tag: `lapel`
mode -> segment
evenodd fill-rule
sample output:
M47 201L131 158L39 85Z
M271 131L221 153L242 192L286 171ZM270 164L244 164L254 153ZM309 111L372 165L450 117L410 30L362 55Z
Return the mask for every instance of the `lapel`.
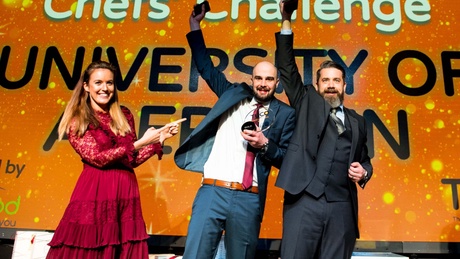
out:
M359 137L359 133L358 120L354 117L351 114L348 109L344 107L344 110L346 118L349 120L351 127L352 139L350 155L350 160L349 162L351 163L353 159L355 154L358 141Z
M278 113L280 106L279 101L275 98L273 98L270 103L269 108L269 112L267 117L266 117L262 126L262 130L265 130L264 133L265 136L268 136L270 131L270 129L276 121L277 115L278 117Z
M322 119L322 120L319 125L321 125L321 131L324 131L325 127L327 127L327 125L329 118L332 107L327 101L326 102L322 96L321 97L324 102L322 103L324 103L323 107L324 107L322 111L323 113L321 117L318 117Z
M308 109L307 114L309 120L304 122L306 127L308 131L310 136L322 136L323 133L328 121L330 111L332 107L316 90L313 85L309 85L307 93L308 97L308 103L307 105ZM317 142L317 149L319 146L319 142Z
M327 122L328 124L328 119L329 119L332 107L329 103L325 101L325 103L323 111L323 116L324 120L322 126L323 124L323 128L326 127Z

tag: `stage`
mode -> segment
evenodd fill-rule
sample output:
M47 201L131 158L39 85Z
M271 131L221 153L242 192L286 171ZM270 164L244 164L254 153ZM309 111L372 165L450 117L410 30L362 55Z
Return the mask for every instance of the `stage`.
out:
M411 243L409 242L396 244L395 242L379 242L359 241L358 239L352 259L385 259L389 258L402 259L450 259L459 258L459 254L454 250L445 250L458 247L458 244L448 246L448 244L436 243ZM45 231L38 231L18 230L14 235L10 234L10 238L5 238L5 232L2 233L0 241L0 251L1 259L27 259L31 258L38 259L44 259L49 248L47 244L53 236L53 232ZM185 241L185 237L156 236L152 236L148 241L149 247L150 259L177 259L182 258L182 254ZM260 239L256 259L279 259L279 249L281 242L280 240L264 240ZM226 259L223 241L220 245L218 254L215 259Z

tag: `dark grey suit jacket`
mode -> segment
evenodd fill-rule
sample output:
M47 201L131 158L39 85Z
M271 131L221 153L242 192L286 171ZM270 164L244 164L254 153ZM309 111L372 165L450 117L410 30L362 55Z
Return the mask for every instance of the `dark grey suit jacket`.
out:
M287 95L291 106L295 108L296 112L296 126L276 182L276 186L282 188L287 192L295 195L303 192L312 179L316 170L316 160L318 149L322 139L322 134L327 123L331 107L317 92L315 88L311 85L304 86L296 64L293 52L293 35L282 35L276 32L276 49L277 64L280 74L280 79L283 87ZM367 133L365 120L353 110L345 108L344 111L351 124L352 139L349 163L356 162L360 162L368 173L368 177L358 183L363 189L372 175L373 168L368 155L367 143ZM358 224L357 226L358 212L357 188L355 183L349 180L349 188L353 204L357 235L359 237Z
M244 99L253 97L253 88L245 83L230 83L222 72L215 68L209 55L205 45L203 35L201 29L187 34L187 38L192 52L192 57L202 77L211 89L219 98L217 102L203 120L192 132L175 153L175 161L177 166L183 169L202 173L204 169L204 165L210 154L218 127L220 116L229 109L239 102ZM269 139L269 143L267 151L263 154L259 152L256 156L257 162L257 171L261 216L263 214L266 196L268 177L272 166L279 168L283 159L291 136L295 125L295 112L293 108L275 98L270 102L270 108L276 115L268 118L264 122L263 128L271 124L271 119L275 117L275 120L268 130L264 131L264 135Z

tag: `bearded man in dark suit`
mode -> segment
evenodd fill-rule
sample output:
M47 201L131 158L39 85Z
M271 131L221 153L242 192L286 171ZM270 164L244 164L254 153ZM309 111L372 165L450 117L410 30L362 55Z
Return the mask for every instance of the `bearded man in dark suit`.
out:
M304 85L295 62L291 24L292 10L288 11L284 9L285 2L281 1L280 6L282 17L281 32L276 33L276 49L277 64L280 74L280 80L291 105L296 111L296 126L275 185L285 190L283 209L283 232L281 250L281 259L305 259L309 258L324 259L351 258L356 240L359 236L358 221L358 203L357 186L363 188L372 176L373 170L367 147L367 132L365 120L353 110L344 107L343 103L346 84L345 79L345 71L342 66L332 61L323 62L317 72L316 88L312 85Z

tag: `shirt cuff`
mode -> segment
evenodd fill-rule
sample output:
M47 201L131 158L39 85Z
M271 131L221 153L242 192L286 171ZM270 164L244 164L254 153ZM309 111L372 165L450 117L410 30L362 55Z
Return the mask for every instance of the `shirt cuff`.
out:
M283 35L291 35L292 33L292 29L281 29L281 30L280 34Z

